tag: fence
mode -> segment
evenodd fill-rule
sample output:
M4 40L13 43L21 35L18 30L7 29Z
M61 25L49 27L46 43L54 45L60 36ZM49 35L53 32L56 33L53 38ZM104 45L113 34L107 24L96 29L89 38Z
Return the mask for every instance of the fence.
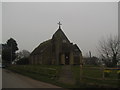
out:
M97 81L102 83L105 84L110 84L111 86L112 83L117 85L118 86L120 82L120 68L112 68L98 67L88 67L80 66L80 82L84 82L84 80L85 78L87 82L89 79L92 83L92 81L96 81L97 83ZM111 74L111 78L110 76Z

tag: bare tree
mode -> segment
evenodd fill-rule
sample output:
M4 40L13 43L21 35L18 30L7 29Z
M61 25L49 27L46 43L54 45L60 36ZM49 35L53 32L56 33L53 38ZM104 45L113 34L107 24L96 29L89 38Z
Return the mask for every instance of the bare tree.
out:
M30 52L26 50L23 50L19 52L18 51L17 55L19 59L21 58L25 58L29 57L30 53Z
M119 36L113 36L115 37L110 36L108 39L104 39L99 42L99 48L98 49L103 60L107 66L116 66L118 61L119 61L120 57L120 41L118 37Z

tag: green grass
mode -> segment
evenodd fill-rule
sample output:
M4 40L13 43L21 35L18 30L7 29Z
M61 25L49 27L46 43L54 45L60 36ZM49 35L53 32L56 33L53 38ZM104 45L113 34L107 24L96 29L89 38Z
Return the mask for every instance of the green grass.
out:
M83 68L83 72L84 76L87 76L97 78L101 78L102 76L102 71L101 70L93 69L89 69L89 67L87 68Z
M56 79L59 75L59 72L61 68L61 66L54 66L50 65L52 66L42 65L15 65L17 66L8 67L8 69L9 69L16 72L24 74L23 73L33 74L31 73L33 73L40 76L46 76L47 79L47 77Z
M82 83L89 84L93 84L95 86L100 86L98 87L103 86L114 87L118 87L120 85L120 81L116 80L111 80L114 79L118 79L117 72L116 70L112 70L112 72L111 72L109 77L104 77L107 79L112 79L110 80L102 80L102 74L102 69L96 69L101 67L97 66L96 68L90 68L92 67L96 67L94 66L86 65L88 66L84 66L82 70L83 74L83 76L92 77L90 78L84 78L86 77L82 78ZM74 77L77 79L75 80L80 80L80 66L72 66L72 70L74 74ZM101 79L101 80L94 79L94 78L98 78Z

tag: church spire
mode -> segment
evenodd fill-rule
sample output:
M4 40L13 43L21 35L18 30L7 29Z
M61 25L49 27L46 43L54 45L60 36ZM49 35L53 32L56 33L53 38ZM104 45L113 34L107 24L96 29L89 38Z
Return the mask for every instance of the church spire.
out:
M60 20L59 23L57 23L59 26L59 29L61 29L61 26L59 25L63 25L60 23Z

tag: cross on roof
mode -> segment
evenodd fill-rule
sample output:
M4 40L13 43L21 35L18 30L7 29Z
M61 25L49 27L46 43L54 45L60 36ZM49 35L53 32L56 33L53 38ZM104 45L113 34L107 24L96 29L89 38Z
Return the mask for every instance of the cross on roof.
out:
M57 23L59 26L60 29L60 25L63 25L60 23L61 22Z

